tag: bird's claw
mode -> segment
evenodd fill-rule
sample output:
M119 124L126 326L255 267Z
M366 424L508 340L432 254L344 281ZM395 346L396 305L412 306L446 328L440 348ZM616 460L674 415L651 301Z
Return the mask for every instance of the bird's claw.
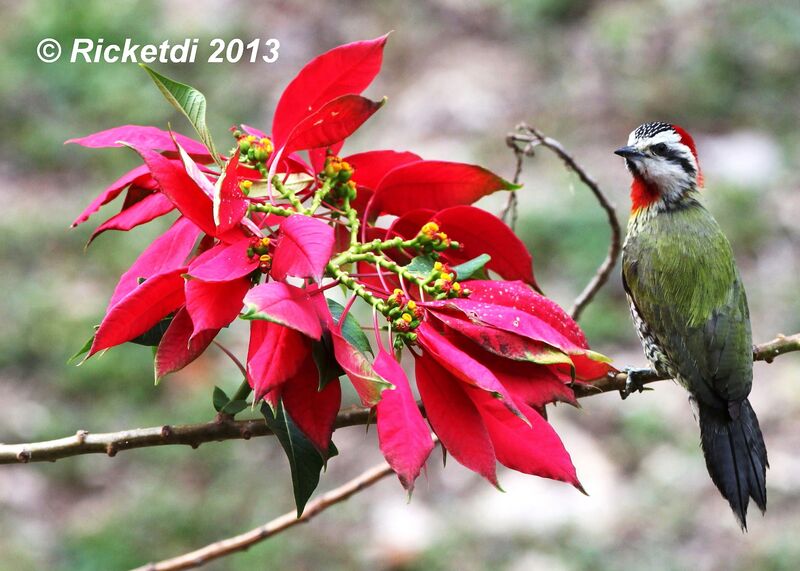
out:
M644 386L644 382L642 376L650 372L649 369L645 369L629 367L623 370L627 376L625 388L620 390L620 395L623 400L635 392L642 392L646 390L653 390Z

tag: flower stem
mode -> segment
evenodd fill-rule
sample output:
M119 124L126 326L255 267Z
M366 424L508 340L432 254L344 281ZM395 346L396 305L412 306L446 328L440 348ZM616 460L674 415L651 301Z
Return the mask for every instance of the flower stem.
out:
M272 184L281 195L283 198L287 199L297 212L304 213L306 212L300 201L293 190L286 188L278 175L275 175L272 179Z
M313 196L311 205L306 210L306 214L313 216L317 210L321 205L323 201L330 191L331 189L330 179L326 178L322 185L316 190Z
M253 212L259 212L263 213L279 215L279 216L288 217L296 213L296 212L284 207L276 206L269 204L260 204L250 203L249 210Z
M337 265L332 262L329 262L326 269L328 274L350 290L356 295L363 299L378 311L383 314L387 311L387 307L385 303L367 290L364 285L360 283Z

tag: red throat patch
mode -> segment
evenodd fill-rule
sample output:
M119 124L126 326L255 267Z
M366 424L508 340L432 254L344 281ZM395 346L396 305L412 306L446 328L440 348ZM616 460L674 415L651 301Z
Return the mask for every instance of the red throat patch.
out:
M659 199L659 193L657 189L638 176L634 176L631 188L631 211L634 212L648 207Z

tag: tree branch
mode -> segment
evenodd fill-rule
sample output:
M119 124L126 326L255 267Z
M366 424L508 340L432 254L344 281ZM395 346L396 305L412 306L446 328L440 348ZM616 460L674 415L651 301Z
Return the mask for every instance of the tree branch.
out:
M326 493L307 505L302 516L298 517L295 511L289 512L261 526L239 535L213 543L184 555L139 567L133 571L173 571L198 567L216 559L247 549L255 544L296 525L306 522L328 508L371 486L393 472L390 466L384 462L369 469L343 485Z
M607 255L593 277L576 299L569 313L577 321L581 314L607 280L621 253L622 233L615 209L596 182L586 171L564 148L558 141L544 135L534 127L521 122L516 128L516 131L507 137L507 144L513 149L517 159L516 182L521 172L523 156L533 156L534 148L539 145L546 147L558 155L568 168L577 174L579 178L592 192L606 213L611 232L611 240ZM502 216L504 220L511 213L512 228L516 218L516 197L510 196Z
M196 448L203 443L238 439L248 439L272 434L263 420L244 420L236 421L223 417L211 422L183 425L167 425L108 433L93 434L81 429L75 435L55 440L20 444L0 444L0 464L14 464L32 462L54 461L72 456L97 453L113 456L119 451L156 446L175 445L186 445ZM783 354L800 350L800 332L790 336L780 335L773 340L754 347L754 359L769 362ZM623 389L627 378L627 373L620 372L605 378L590 383L573 386L576 396L580 398ZM339 412L336 422L336 428L366 424L370 417L370 410L365 408L353 408ZM647 383L664 379L652 371L647 375L643 375L643 381Z
M770 364L777 357L789 352L800 351L800 332L789 336L780 334L773 340L753 347L753 361L764 361ZM603 379L595 381L590 384L577 385L573 387L576 397L581 398L607 392L624 390L628 375L624 372L619 372ZM659 376L654 370L650 370L645 373L641 373L641 382L646 383L669 379L667 377Z
M120 451L148 447L170 445L187 445L197 449L202 443L239 439L248 439L272 434L263 419L233 421L230 417L221 416L212 422L182 425L165 425L154 427L134 429L110 433L91 433L85 430L79 430L75 435L48 441L20 444L0 444L0 464L9 464L51 461L78 455L99 453L113 457ZM336 428L367 424L369 416L369 409L354 408L341 411L337 417Z

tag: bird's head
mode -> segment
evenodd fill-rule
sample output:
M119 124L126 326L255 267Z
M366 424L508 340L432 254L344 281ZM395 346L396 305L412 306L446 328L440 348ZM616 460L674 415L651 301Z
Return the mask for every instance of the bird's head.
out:
M618 149L614 153L625 158L626 165L633 177L631 193L633 211L655 205L664 208L680 203L685 196L702 185L702 177L697 158L696 147L691 135L679 126L661 122L653 122L640 125L630 134L627 145Z

